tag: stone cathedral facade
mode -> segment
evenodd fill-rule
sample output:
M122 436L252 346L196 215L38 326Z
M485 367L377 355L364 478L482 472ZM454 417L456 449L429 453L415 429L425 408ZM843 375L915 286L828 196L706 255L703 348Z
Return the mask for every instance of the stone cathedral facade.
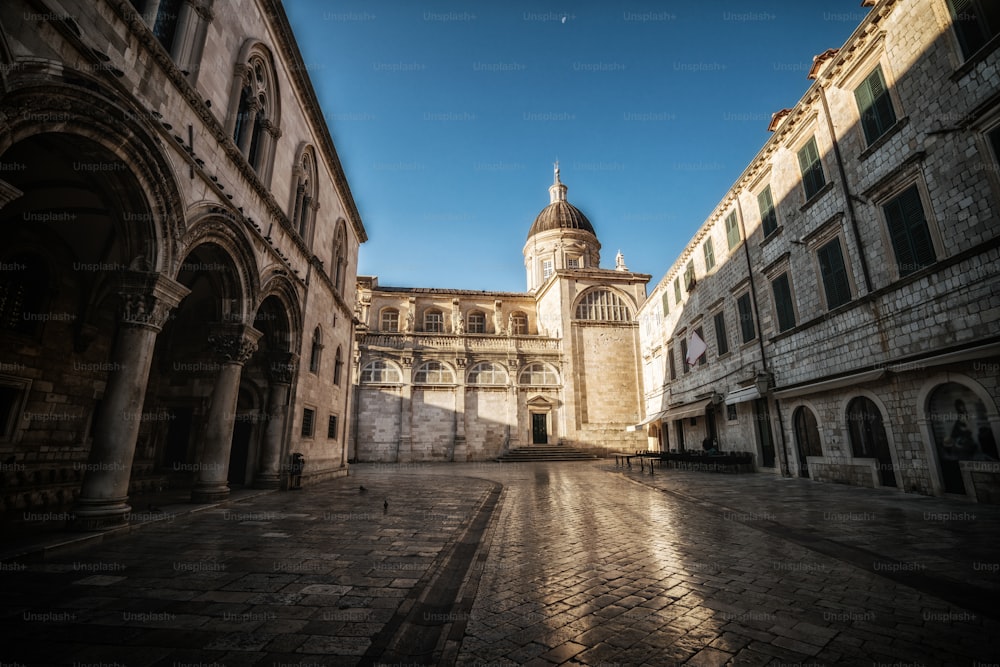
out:
M629 272L620 253L614 269L600 269L600 244L591 221L569 201L557 167L549 191L550 201L531 225L523 252L528 290L522 293L380 286L376 277L359 277L357 315L359 319L354 377L356 381L351 459L386 462L491 460L514 448L538 445L565 445L599 452L645 445L644 435L626 430L640 418L641 380L636 313L644 301L650 275Z
M188 486L196 503L226 498L231 486L278 487L286 478L290 453L305 454L305 483L346 474L348 400L357 250L366 233L287 19L279 0L251 0L234 9L213 0L5 0L0 6L0 262L0 511L21 517L66 513L82 528L106 528L127 523L136 491Z

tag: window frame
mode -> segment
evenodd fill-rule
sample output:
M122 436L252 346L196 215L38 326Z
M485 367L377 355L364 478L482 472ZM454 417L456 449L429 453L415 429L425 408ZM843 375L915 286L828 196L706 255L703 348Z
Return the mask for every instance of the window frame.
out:
M753 298L749 290L748 290L736 296L738 318L740 325L740 335L741 345L748 345L757 339L758 335L758 326L755 320L753 305ZM747 322L749 322L751 336L747 339ZM743 303L746 303L746 312L744 312Z
M702 244L704 257L706 274L715 267L715 258L713 240L711 236L708 236Z
M800 146L796 152L803 191L807 202L811 200L822 192L828 181L826 176L821 153L820 153L815 132ZM806 166L803 161L810 146L815 153L815 159ZM813 183L817 172L819 177L819 183Z
M955 7L954 0L944 0L952 33L958 46L958 54L964 63L975 60L980 53L988 53L995 49L999 44L996 38L1000 35L1000 12L995 4L986 4L997 14L992 19L998 23L992 26L987 23L985 17L990 16L988 12L983 11L983 3L979 0L963 0L967 5L971 5L975 8L970 14L967 8L962 9ZM959 29L959 19L964 15L971 16L977 25L975 26L984 34L980 35L981 43L974 47L968 41L969 37L968 32ZM983 20L975 20L979 17ZM971 21L965 24L970 25Z
M412 383L415 385L454 385L456 376L454 370L447 364L438 360L431 359L423 362L413 370L413 376ZM433 377L429 376L433 373Z
M359 384L390 384L397 385L404 383L404 376L401 368L396 364L388 359L378 358L369 361L363 366L359 375ZM383 376L391 371L396 377L396 379L388 379ZM375 376L376 372L380 375L376 380Z
M844 245L842 236L838 233L818 246L815 251L815 257L819 279L819 283L824 287L820 294L824 306L827 311L833 310L849 303L854 299L854 290L851 278L851 272L844 251ZM836 279L837 273L829 274L824 270L823 252L836 244L840 265L840 272L842 276L842 283L834 285L830 282ZM846 298L835 303L831 300L831 289L836 291L842 288L846 291Z
M763 235L765 239L769 238L779 230L780 226L777 215L777 208L774 203L773 194L770 182L766 186L757 193L758 210L761 220L761 227ZM765 195L769 206L769 214L765 211L762 199ZM772 221L772 225L767 224L769 220Z
M423 333L444 333L444 312L439 308L429 308L424 311L423 318Z
M466 317L466 333L471 334L486 334L486 324L487 320L485 312L480 310L470 310Z
M887 249L891 251L895 261L889 264L893 279L901 279L918 272L938 262L941 256L940 249L940 242L937 236L937 228L932 219L927 213L934 210L926 205L927 199L923 183L919 178L911 178L899 184L876 202L882 223L882 227ZM900 260L887 208L898 201L911 190L915 190L920 208L930 250L934 257L929 263L918 265L914 262L913 267L903 271L902 267L907 263ZM913 226L908 223L908 228ZM907 238L912 244L912 239Z
M713 324L716 338L717 356L721 358L729 354L730 350L728 336L728 331L725 319L725 312L723 308L713 314Z
M860 124L866 145L870 147L883 137L895 126L898 121L895 105L881 63L876 63L869 73L853 90ZM872 90L872 82L875 77L882 89L880 96L875 96ZM862 94L869 96L869 101L867 109L863 106ZM887 120L881 119L880 109L887 112L891 118ZM874 117L874 126L869 122Z
M332 413L328 415L327 438L329 440L339 440L339 419L338 415Z
M379 332L386 332L397 333L401 330L399 328L400 320L400 309L393 307L387 307L380 310ZM391 316L395 316L393 328L386 328L386 322L387 316Z
M316 411L315 407L303 406L302 417L300 432L300 437L314 439L315 429L315 425Z
M769 280L770 284L774 318L774 323L776 327L776 333L781 333L793 329L797 326L798 319L796 311L794 292L791 280L790 270L786 267ZM778 285L783 285L782 290L783 294L779 296ZM787 301L779 297L780 296L786 297ZM792 318L789 323L788 317Z
M487 360L478 362L472 365L467 374L467 384L471 386L505 386L509 385L510 379L510 373L499 363ZM492 381L484 382L480 380L480 375L488 373ZM502 382L497 380L502 374ZM483 369L487 367L488 371Z
M725 217L725 222L728 250L731 251L738 246L742 240L742 237L736 210L734 209Z
M558 372L552 365L545 362L537 361L528 364L519 372L518 377L519 385L524 386L554 387L561 384L560 378ZM540 382L535 382L536 375L534 369L540 369L539 374L544 379ZM544 378L549 377L553 378L551 382L546 382ZM530 375L527 382L525 377Z

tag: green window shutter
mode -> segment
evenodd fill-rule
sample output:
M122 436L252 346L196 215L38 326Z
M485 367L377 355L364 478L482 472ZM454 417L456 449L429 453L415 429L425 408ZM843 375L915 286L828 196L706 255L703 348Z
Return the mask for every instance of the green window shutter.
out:
M669 294L668 290L664 289L661 298L664 315L668 315L670 311L669 306L669 297L668 299Z
M714 317L714 323L718 354L720 356L726 354L729 350L728 345L728 341L725 322L725 317L723 312L719 312Z
M740 241L740 235L735 210L727 216L726 221L727 240L729 249L732 250Z
M714 250L711 237L705 241L703 248L705 261L706 271L711 269L715 266Z
M960 44L964 56L966 60L982 47L988 41L989 29L985 22L980 21L980 8L974 0L948 0L948 5L951 15L955 32ZM988 0L988 4L992 4L996 0Z
M835 239L819 249L817 253L827 302L828 309L833 309L849 301L851 297L849 282L839 239Z
M885 133L895 123L896 119L891 99L884 81L881 66L877 66L855 92L860 114L862 127L868 144L872 143Z
M822 170L822 164L819 155L815 137L813 137L798 151L798 158L805 192L807 200L813 197L825 184L825 177Z
M775 232L777 228L777 223L776 212L773 203L770 184L758 195L758 204L760 212L763 230L765 237Z
M742 342L747 343L755 338L755 330L750 298L749 292L739 297L737 301L738 311L740 322L740 326L742 337Z
M883 207L900 277L905 276L933 263L936 259L930 234L923 211L917 186L913 185Z
M790 285L787 273L783 273L772 282L772 286L775 302L775 307L777 316L779 333L795 326L795 318Z

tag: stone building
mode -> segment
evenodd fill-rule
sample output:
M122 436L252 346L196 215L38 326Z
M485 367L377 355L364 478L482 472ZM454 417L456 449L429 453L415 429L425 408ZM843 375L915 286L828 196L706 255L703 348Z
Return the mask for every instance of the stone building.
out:
M279 0L250 0L235 9L211 0L9 0L0 4L0 219L5 239L0 255L0 444L3 511L71 510L79 527L102 528L125 522L132 492L175 484L190 484L195 502L225 498L231 485L282 485L290 452L304 454L306 483L346 473L346 441L350 382L344 365L352 358L354 290L358 247L367 237L294 38Z
M1000 435L1000 116L1000 9L993 3L950 0L880 0L843 46L818 55L808 76L813 82L797 105L774 115L772 134L651 293L638 313L645 384L645 428L651 449L700 449L705 438L715 439L722 450L753 450L759 468L825 481L1000 503L996 441Z
M570 204L557 166L548 203L534 221L523 249L528 291L519 293L380 286L373 276L358 279L358 353L354 376L356 383L352 457L360 461L463 461L492 459L513 449L545 444L562 445L596 451L645 445L641 434L626 432L625 428L639 419L641 394L636 313L643 301L650 276L629 271L619 253L615 269L600 269L600 245L593 226L581 211Z

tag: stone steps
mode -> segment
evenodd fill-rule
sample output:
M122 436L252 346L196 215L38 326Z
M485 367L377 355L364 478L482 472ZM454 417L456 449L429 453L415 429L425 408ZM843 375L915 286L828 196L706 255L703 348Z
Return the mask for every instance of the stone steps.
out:
M531 462L593 460L598 459L595 455L573 447L549 445L538 445L534 446L517 448L509 451L496 459L501 462Z

